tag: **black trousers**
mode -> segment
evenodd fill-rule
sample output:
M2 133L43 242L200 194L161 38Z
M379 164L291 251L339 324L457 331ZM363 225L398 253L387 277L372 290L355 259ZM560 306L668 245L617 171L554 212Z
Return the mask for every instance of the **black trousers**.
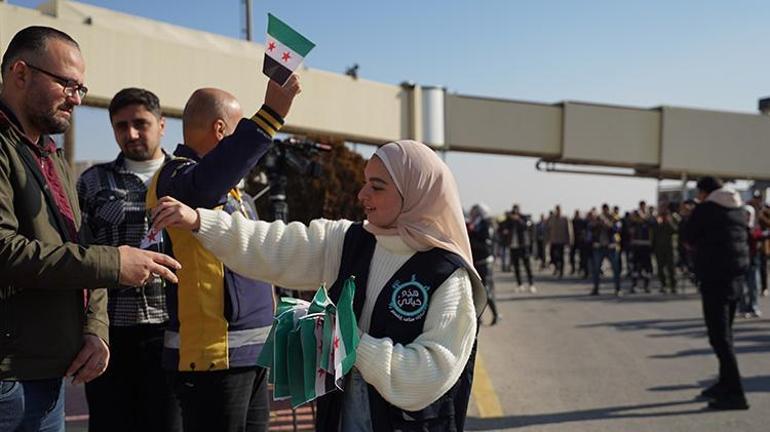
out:
M511 248L510 250L511 260L518 286L522 284L519 263L521 261L525 270L527 275L528 282L531 286L533 283L533 279L529 256L525 248Z
M584 277L588 277L593 270L593 256L592 243L584 243L579 244L580 270L580 271Z
M542 269L545 267L546 263L546 257L545 242L542 240L537 240L536 246L537 252L537 258L540 262L540 268Z
M735 292L735 287L729 284L742 284L740 280L721 282L703 281L701 286L703 311L710 344L719 361L719 385L724 393L730 396L745 397L734 349L733 336L733 324L738 298L734 296L723 294L727 292Z
M636 286L637 280L641 278L643 280L645 288L647 288L652 274L652 258L651 260L652 251L651 246L641 245L643 246L632 246L633 263L632 268L632 288Z
M661 290L668 287L672 290L676 290L677 282L674 261L673 251L669 250L662 253L656 254L656 258L658 274L661 285Z
M498 313L496 303L495 288L493 276L493 264L483 261L475 264L475 267L486 290L488 305L493 314L494 319L497 319Z
M110 327L110 348L111 354L108 367L104 374L85 385L85 390L89 408L89 431L131 432L136 431L181 432L182 428L180 408L169 383L166 373L161 366L164 326L147 324L128 327Z
M575 258L576 256L577 251L577 247L574 243L569 246L569 255L570 271L571 273L575 273L577 271Z
M550 249L551 255L551 259L555 267L556 274L563 277L564 269L564 254L565 244L551 244Z
M181 404L184 432L260 432L268 430L269 414L269 400L266 369L259 367L244 367L226 370L205 372L175 372L171 374L175 391Z

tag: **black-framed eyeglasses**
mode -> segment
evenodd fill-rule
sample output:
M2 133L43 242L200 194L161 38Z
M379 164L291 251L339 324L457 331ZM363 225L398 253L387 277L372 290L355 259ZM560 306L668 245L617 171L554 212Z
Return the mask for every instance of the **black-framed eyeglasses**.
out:
M63 87L64 94L69 97L74 97L76 93L82 100L86 95L88 91L87 87L73 80L55 74L38 67L26 62L23 62L30 68L49 76L56 82Z

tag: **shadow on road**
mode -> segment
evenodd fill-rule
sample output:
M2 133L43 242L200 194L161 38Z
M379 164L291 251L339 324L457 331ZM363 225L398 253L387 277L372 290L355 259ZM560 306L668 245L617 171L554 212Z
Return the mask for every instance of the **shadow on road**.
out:
M770 375L759 375L761 376L742 377L742 381L745 393L770 393ZM681 385L661 386L648 388L647 391L654 392L668 392L688 390L697 390L698 392L703 389L714 383L714 380L700 380L697 384L685 385Z
M647 293L638 291L634 294L629 294L628 291L623 291L622 296L618 297L610 286L602 287L598 295L593 296L588 294L592 291L590 286L574 286L575 293L566 294L551 294L546 290L540 289L536 295L510 290L497 290L496 301L536 301L540 300L557 301L572 301L616 303L657 303L680 302L687 302L701 298L698 294L693 293L683 294L661 294L657 292ZM566 285L573 285L575 281L562 281ZM552 281L548 281L549 285L558 282Z
M537 425L546 425L595 420L608 420L628 418L655 418L686 415L708 412L704 407L702 403L691 400L648 404L619 406L554 413L532 414L517 416L508 416L489 418L468 417L466 421L466 430L479 431L494 429L523 427ZM697 404L697 407L668 411L637 412L640 411L690 405Z
M614 322L604 322L580 325L576 328L591 329L589 328L608 327L622 332L635 331L650 331L655 333L645 335L652 338L671 337L677 337L703 339L707 338L705 326L702 318L681 318L683 319L618 321ZM737 354L764 353L770 353L770 338L768 320L761 320L747 321L736 319L733 331L734 333L735 350ZM667 359L703 355L713 355L713 351L709 348L683 350L672 353L652 355L648 358L661 359Z

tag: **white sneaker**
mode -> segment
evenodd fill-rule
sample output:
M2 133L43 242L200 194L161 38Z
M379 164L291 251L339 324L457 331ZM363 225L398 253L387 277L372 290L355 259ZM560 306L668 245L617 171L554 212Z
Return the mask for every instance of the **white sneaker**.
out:
M537 290L535 286L534 285L530 285L529 289L530 293L534 293L533 294L537 292Z
M526 290L526 288L522 285L518 285L516 289L516 292L525 292Z

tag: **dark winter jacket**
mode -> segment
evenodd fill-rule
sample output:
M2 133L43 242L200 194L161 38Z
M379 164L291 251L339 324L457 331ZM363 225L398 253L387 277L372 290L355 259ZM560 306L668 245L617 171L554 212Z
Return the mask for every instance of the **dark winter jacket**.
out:
M695 208L686 227L684 234L685 241L695 249L695 274L700 281L705 282L704 286L717 286L722 281L726 282L743 275L747 271L749 263L749 254L746 215L741 203L739 195L730 189L722 188L711 193L706 200ZM732 284L724 283L725 288Z
M106 290L96 288L117 287L119 278L119 255L117 249L109 246L83 247L79 232L81 221L74 178L60 150L37 155L31 142L10 110L0 103L0 380L30 380L62 377L82 346L84 333L94 334L108 341L108 321L106 309ZM36 158L48 158L52 163L66 199L72 212L74 229L70 229ZM84 289L94 289L85 297ZM43 136L41 143L51 139Z

